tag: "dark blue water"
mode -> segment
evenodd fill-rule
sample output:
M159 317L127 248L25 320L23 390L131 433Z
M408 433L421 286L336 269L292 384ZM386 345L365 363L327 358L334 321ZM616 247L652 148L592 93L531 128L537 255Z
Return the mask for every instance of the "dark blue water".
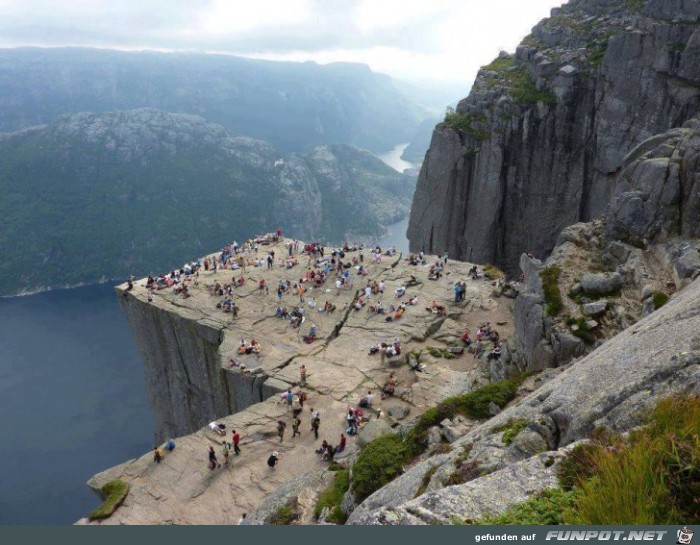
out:
M146 397L143 366L110 284L63 290L10 299L0 299L0 506L0 524L16 523L71 523L85 515L100 502L84 482L94 474L152 449L153 425Z

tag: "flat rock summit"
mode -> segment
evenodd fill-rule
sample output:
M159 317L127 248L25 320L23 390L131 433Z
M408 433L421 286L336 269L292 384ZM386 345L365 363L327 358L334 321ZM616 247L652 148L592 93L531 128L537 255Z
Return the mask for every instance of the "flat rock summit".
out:
M371 390L376 397L368 421L357 437L349 437L344 457L354 455L357 440L370 440L447 397L467 391L486 380L477 359L461 348L460 336L466 328L474 330L482 323L492 322L502 335L509 336L511 299L493 296L494 288L486 279L466 280L470 264L448 261L439 280L428 280L430 266L442 259L426 256L426 265L412 265L400 254L382 256L380 263L372 263L368 249L363 251L364 277L355 268L351 286L336 289L333 276L317 289L307 285L303 304L296 293L285 293L278 302L277 287L280 281L296 283L307 273L307 255L295 255L299 263L290 268L279 262L292 240L279 240L244 256L248 259L263 258L273 250L276 257L272 268L249 266L244 270L203 270L189 285L189 298L168 289L155 291L150 301L145 279L117 287L120 302L145 359L149 397L155 414L157 442L174 436L177 446L160 464L153 464L151 452L95 476L89 484L97 489L117 477L129 483L131 489L123 505L105 522L132 524L231 524L244 512L248 513L280 487L313 471L312 483L317 491L333 474L315 451L324 439L335 445L346 428L346 410ZM241 456L232 456L231 467L212 471L206 466L209 445L219 450L223 438L206 426L212 420L225 424L229 441L234 428L242 434ZM306 391L300 437L291 438L291 415L280 395L288 389ZM211 294L211 287L242 278L245 282L234 289L234 301L239 310L236 318L216 307L222 298ZM298 328L275 314L278 306L304 309L304 321ZM383 342L391 345L396 338L400 343L402 354L391 358L369 353L369 348ZM321 412L320 438L316 441L310 429L310 408ZM239 355L240 342L253 339L260 343L260 354ZM381 390L391 372L397 380L395 395L380 400ZM464 302L454 303L453 282L467 282ZM413 300L399 319L391 320L390 306ZM384 294L363 295L366 285L383 283ZM282 455L274 472L264 462L274 450ZM284 440L280 443L275 430L278 419L288 423ZM413 371L407 362L419 353L421 371ZM307 344L303 339L315 325L317 340ZM369 308L381 301L387 313L375 314ZM300 366L307 367L307 385L300 385ZM360 250L346 252L346 259L359 258ZM321 313L327 300L336 310ZM434 302L445 310L437 314L430 307ZM405 288L403 297L396 297L399 288ZM259 287L263 279L270 292ZM453 349L446 358L439 354Z

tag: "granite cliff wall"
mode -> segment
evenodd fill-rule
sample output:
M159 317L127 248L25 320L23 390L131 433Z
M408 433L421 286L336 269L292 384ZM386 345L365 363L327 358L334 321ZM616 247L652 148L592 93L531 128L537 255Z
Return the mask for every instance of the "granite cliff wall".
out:
M117 288L121 306L144 360L148 395L155 422L155 440L160 441L169 436L176 437L191 433L214 419L237 412L264 399L287 386L282 383L277 389L267 384L268 377L265 373L247 374L223 368L220 349L225 337L224 324L182 306L174 312L158 300L151 303L124 290L124 285Z
M411 251L447 252L456 259L494 263L515 274L521 252L529 251L543 258L554 246L560 231L566 226L599 217L614 194L624 157L638 144L656 134L681 125L700 111L700 4L681 0L572 0L537 25L512 56L504 54L480 71L469 96L460 102L455 112L437 125L419 177L408 229Z

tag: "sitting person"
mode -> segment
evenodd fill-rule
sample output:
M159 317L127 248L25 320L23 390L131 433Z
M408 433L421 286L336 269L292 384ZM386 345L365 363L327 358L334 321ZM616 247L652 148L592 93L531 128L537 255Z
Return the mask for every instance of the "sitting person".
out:
M393 373L391 373L388 378L383 388L382 393L382 398L389 396L393 396L395 392L395 388L397 381Z
M400 298L404 296L406 292L406 288L402 286L403 287L400 287L396 288L395 293L396 298Z
M358 404L359 407L367 408L372 406L373 399L374 397L371 391L368 391L368 394L362 398Z
M461 340L465 347L466 347L470 346L472 341L471 341L468 330L464 330L466 331L461 335Z
M478 272L477 265L473 265L470 269L468 274L472 277L471 278L476 280L477 279L479 278L479 274Z

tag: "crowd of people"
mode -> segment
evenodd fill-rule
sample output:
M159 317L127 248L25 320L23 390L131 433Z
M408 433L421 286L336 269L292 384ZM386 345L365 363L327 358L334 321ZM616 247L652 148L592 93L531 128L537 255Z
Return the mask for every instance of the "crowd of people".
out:
M401 285L388 287L384 279L365 278L372 273L372 265L382 265L382 258L397 255L396 248L371 247L367 264L364 247L348 244L330 250L318 243L305 244L297 240L287 242L281 256L277 244L281 239L281 229L276 232L250 239L239 245L236 241L223 247L219 253L185 264L182 268L148 278L149 302L158 290L169 289L185 298L192 296L192 286L197 286L209 272L234 271L229 281L217 280L207 287L209 295L216 300L216 308L235 319L239 316L242 297L262 295L276 297L275 318L288 322L291 327L300 329L299 336L304 343L314 343L320 336L313 315L332 315L338 309L333 297L360 284L356 295L342 310L359 312L364 308L371 320L375 315L387 322L396 322L418 302L417 291L410 289L421 284L418 271ZM278 442L299 441L314 434L312 441L317 442L322 433L320 412L314 408L304 409L308 399L306 366L300 365L299 389L280 392L279 403L285 404L288 415L276 420L275 431ZM409 266L424 267L427 280L446 283L446 294L443 301L438 296L425 306L426 311L438 317L448 316L448 305L465 303L468 290L467 282L452 273L447 251L435 260L422 252L406 257ZM331 461L346 449L347 437L356 435L359 429L373 418L381 418L383 412L377 406L373 390L369 390L349 407L343 417L343 430L335 442L324 437L314 450L322 461ZM210 470L230 466L230 454L240 455L241 434L234 430L229 441L225 426L212 421L209 425L210 432L221 438L218 450L209 445L207 458ZM461 343L480 359L486 352L486 341L492 344L486 356L488 361L501 358L501 338L488 321L479 326L472 338L468 329L461 334ZM257 356L263 352L261 344L252 337L249 342L242 338L236 356L229 358L229 366L247 370L245 356ZM401 338L396 337L390 342L379 342L369 347L368 354L372 356L379 354L382 361L403 356ZM399 379L392 371L383 382L378 382L380 400L395 396ZM176 446L169 438L164 445L154 448L153 462L160 463ZM267 465L273 471L283 457L276 449L267 459ZM279 271L279 279L256 278L255 270ZM465 276L475 281L485 277L475 264ZM506 285L505 280L497 279L494 285L499 289ZM425 366L416 362L413 371L421 371ZM286 438L288 428L291 428L291 438Z

